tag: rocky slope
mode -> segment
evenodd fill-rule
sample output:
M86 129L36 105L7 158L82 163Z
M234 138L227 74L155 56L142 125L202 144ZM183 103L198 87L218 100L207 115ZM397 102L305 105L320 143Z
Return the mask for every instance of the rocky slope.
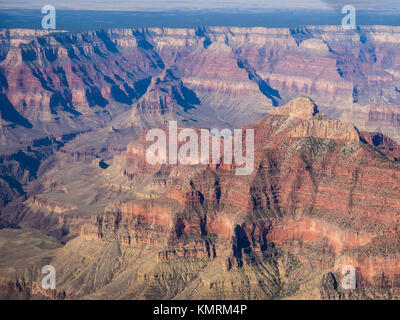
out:
M163 125L169 120L178 120L181 125L218 128L244 125L259 120L275 107L281 105L298 96L305 95L312 97L323 112L329 116L354 123L360 130L382 133L399 142L400 65L399 50L399 28L378 26L362 27L354 31L347 31L335 26L312 27L286 29L246 28L223 27L188 29L122 29L72 33L64 31L51 32L32 30L0 30L0 155L1 207L25 194L28 183L36 178L36 167L46 168L48 158L57 151L67 154L71 160L82 159L92 160L96 157L109 159L123 150L142 130ZM21 164L21 159L29 159L29 168Z
M66 154L58 153L46 172L29 186L26 197L8 205L1 218L23 229L13 231L18 234L31 227L39 229L66 244L59 248L49 246L29 262L29 266L15 267L17 259L9 258L3 266L2 281L8 292L34 297L40 276L39 272L43 258L57 269L57 289L51 297L146 299L150 298L211 299L219 298L250 299L295 298L342 299L399 298L398 267L400 243L400 164L397 157L399 148L394 141L381 135L361 132L352 124L329 118L320 112L312 99L302 97L274 109L270 115L243 129L255 129L255 169L249 176L235 175L237 164L201 165L150 165L144 157L149 143L144 133L110 161L70 161ZM340 286L343 265L353 265L357 271L357 289L345 290ZM28 284L21 287L21 271L31 269ZM7 237L5 229L0 231L0 237Z
M130 29L75 33L62 32L52 33L28 30L2 30L1 35L1 90L3 131L12 123L22 128L38 130L51 133L85 127L100 126L123 111L130 110L147 90L152 78L160 75L168 69L173 70L175 80L188 90L196 103L185 102L176 97L178 105L183 104L183 111L188 111L187 103L202 110L212 109L223 122L238 124L252 123L270 110L272 106L280 105L297 96L304 95L312 97L326 114L356 123L360 129L379 129L398 140L398 105L400 100L398 47L400 37L398 27L362 27L354 31L346 31L338 27L313 27L287 29L243 28L224 27L189 29ZM159 113L173 110L164 103L174 103L165 101L157 107ZM174 84L170 82L163 85L173 88ZM143 102L136 106L143 110ZM60 124L55 129L53 122ZM244 110L252 111L243 115Z

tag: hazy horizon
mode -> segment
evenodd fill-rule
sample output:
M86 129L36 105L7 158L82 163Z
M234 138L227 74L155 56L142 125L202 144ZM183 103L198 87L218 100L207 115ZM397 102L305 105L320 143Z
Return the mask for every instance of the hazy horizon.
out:
M117 3L106 0L85 0L81 1L75 0L68 1L58 0L54 0L50 1L46 0L5 0L0 3L0 9L39 9L45 5L51 4L58 9L85 10L127 11L160 11L181 9L182 10L216 9L239 10L297 9L316 9L320 10L329 9L335 9L344 5L350 4L361 10L390 11L400 9L400 1L394 0L383 0L379 2L360 0L305 0L301 1L291 0L225 0L203 1L199 2L191 0L158 0L154 1L134 0L122 0Z
M145 12L85 10L57 10L57 29L76 32L88 30L129 28L146 28L157 27L180 28L191 28L207 26L252 27L281 28L290 28L309 25L338 25L343 17L340 10L307 10L297 9L293 10L281 9L267 12L248 12L244 11L234 12L211 10L184 11L174 10L159 12ZM0 29L42 29L41 23L43 16L40 10L26 9L0 10ZM377 14L366 11L357 13L357 25L375 25L400 26L398 15L382 13Z

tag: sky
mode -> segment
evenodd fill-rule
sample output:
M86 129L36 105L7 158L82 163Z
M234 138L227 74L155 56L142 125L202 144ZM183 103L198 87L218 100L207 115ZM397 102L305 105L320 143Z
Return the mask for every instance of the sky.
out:
M351 4L360 9L366 9L384 11L400 10L400 0L381 0L377 1L371 0L211 0L120 0L116 1L102 0L8 0L0 0L0 9L24 8L25 9L39 9L45 5L49 4L54 5L56 9L97 10L138 11L156 11L180 9L237 9L246 10L250 9L254 10L271 9L337 9L347 4Z

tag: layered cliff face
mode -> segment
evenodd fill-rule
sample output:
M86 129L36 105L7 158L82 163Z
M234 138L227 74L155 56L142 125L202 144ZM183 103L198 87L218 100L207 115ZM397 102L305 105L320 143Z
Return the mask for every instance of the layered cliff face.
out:
M242 125L256 121L274 106L281 105L295 97L305 95L312 97L327 115L353 122L362 130L374 131L378 129L399 140L398 107L400 102L399 81L400 74L398 53L399 31L398 27L362 27L354 31L346 31L339 27L314 27L286 29L245 28L151 29L129 29L76 33L21 30L2 30L1 37L0 69L3 131L13 123L22 137L25 128L38 135L46 135L104 126L122 112L135 108L147 112L172 112L174 101L157 100L157 106L138 101L148 90L149 84L167 72L176 80L161 84L182 106L184 112L197 107L202 112L214 112L221 121L229 124ZM189 101L180 93L176 92L176 85L183 87L190 96Z
M0 294L10 297L76 298L305 298L399 298L398 284L400 191L399 187L400 89L399 27L375 27L346 31L339 27L307 27L287 29L246 28L148 29L127 29L72 33L64 31L0 30L0 250L6 258L0 265ZM255 170L248 176L236 176L237 164L189 165L150 165L146 158L146 130L155 127L164 128L171 119L177 121L180 128L229 128L247 125L243 129L255 129ZM49 293L40 289L40 269L44 263L54 265L57 271L58 289ZM352 264L357 270L357 290L341 290L341 268ZM10 246L9 237L17 237L16 246Z
M169 120L178 120L181 125L217 128L239 126L255 122L275 108L298 96L305 95L312 97L326 115L354 123L360 130L383 133L399 143L400 64L399 57L399 27L362 27L354 31L346 31L339 27L314 27L286 29L247 28L225 27L186 29L129 29L94 31L78 33L29 30L0 30L0 146L2 159L16 158L21 152L42 166L52 152L48 152L48 145L36 147L44 141L51 141L51 150L59 150L64 141L75 140L61 149L72 159L112 158L143 130L164 125ZM6 161L0 163L2 193L0 207L24 194L28 182L35 178L34 174L17 163ZM31 149L39 149L39 157Z
M278 298L313 298L332 299L399 298L398 269L399 256L400 166L397 156L399 145L385 136L358 131L352 124L332 119L320 113L316 104L310 98L302 97L276 108L270 115L242 129L254 129L255 137L254 171L249 175L241 176L235 174L238 165L225 163L204 165L164 164L152 165L145 159L149 144L144 133L111 161L68 161L62 153L45 174L31 184L26 198L7 207L2 216L10 224L40 229L66 243L61 249L48 248L46 262L55 266L57 271L57 297L96 298L188 298L192 299L219 298L265 299ZM357 290L345 290L341 287L342 269L346 265L353 265L357 271ZM9 276L2 279L10 289L21 294L27 293L8 280ZM40 265L38 257L29 264L33 275ZM30 276L30 293L39 276Z
M143 130L164 125L169 120L178 120L181 125L217 128L239 126L255 122L279 106L298 96L305 95L312 97L326 115L354 123L360 130L383 133L399 143L400 64L399 57L399 27L361 27L354 31L346 31L339 27L312 27L281 29L223 27L188 29L122 29L72 33L64 31L51 32L32 30L0 30L0 145L2 158L16 158L20 151L42 165L51 153L36 145L49 140L54 151L60 148L60 142L74 140L60 150L74 159L112 158ZM2 193L0 207L25 194L26 183L36 177L18 163L0 162ZM34 148L39 149L40 157L30 151Z

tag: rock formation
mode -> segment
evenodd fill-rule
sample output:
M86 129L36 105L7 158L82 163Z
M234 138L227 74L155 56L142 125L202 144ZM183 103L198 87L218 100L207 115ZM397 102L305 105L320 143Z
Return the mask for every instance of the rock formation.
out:
M106 168L98 165L100 160L71 162L62 160L64 155L60 155L55 165L30 185L32 195L6 206L1 218L22 228L19 232L34 227L67 244L59 248L50 247L44 254L57 271L57 297L91 298L238 299L306 298L339 299L399 298L399 262L400 164L395 155L399 147L394 141L382 135L360 132L353 125L321 115L313 99L302 97L291 101L255 123L243 128L255 130L255 171L249 176L235 176L235 164L197 165L150 165L145 158L148 142L144 133L128 145L126 151L114 156ZM357 273L357 287L354 291L341 288L342 268L345 264L355 266ZM41 260L32 258L30 266L33 275ZM9 284L12 292L28 293ZM11 275L9 270L1 282L6 284ZM37 278L31 276L30 289Z
M51 155L58 151L69 155L71 160L83 159L92 160L96 157L109 159L126 148L127 144L145 129L166 124L168 120L178 120L181 125L219 128L245 125L255 122L279 106L299 96L309 96L316 102L323 113L330 117L354 124L362 131L382 133L399 143L399 105L400 101L399 74L399 27L370 26L351 31L332 26L311 26L285 29L221 27L188 29L128 29L93 31L74 33L63 31L53 32L21 29L0 31L0 155L0 178L1 190L0 209L8 203L25 194L28 183L36 178L34 166L42 166ZM300 135L315 126L311 122L294 135ZM21 165L21 158L29 159L29 169ZM343 139L352 139L358 135L353 132Z

